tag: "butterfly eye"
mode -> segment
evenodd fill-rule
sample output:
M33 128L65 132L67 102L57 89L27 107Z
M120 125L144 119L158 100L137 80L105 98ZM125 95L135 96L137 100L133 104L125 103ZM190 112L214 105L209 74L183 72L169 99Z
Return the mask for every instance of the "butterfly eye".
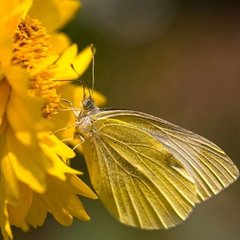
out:
M83 99L82 105L85 110L90 110L95 108L94 101L91 97L86 98L84 101Z

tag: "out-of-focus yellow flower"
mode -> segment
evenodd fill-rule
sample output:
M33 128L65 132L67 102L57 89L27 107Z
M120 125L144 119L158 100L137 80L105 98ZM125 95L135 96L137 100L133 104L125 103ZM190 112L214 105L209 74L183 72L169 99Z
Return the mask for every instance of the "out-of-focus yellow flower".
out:
M77 45L71 45L67 36L55 31L70 19L79 6L79 1L70 0L10 0L8 1L0 1L0 12L1 16L0 23L0 227L5 240L13 238L11 228L11 224L26 230L30 227L37 227L42 225L48 212L52 214L57 221L64 225L70 225L74 216L84 221L90 219L77 195L81 195L95 200L96 196L76 175L82 173L69 167L66 163L67 159L74 157L74 152L54 135L51 131L64 127L71 119L72 114L58 114L61 110L61 98L66 98L73 102L80 101L82 94L82 88L61 80L72 80L78 77L71 67L72 63L80 76L91 62L92 54L89 46L78 55ZM103 103L104 98L97 94L95 98L99 104Z

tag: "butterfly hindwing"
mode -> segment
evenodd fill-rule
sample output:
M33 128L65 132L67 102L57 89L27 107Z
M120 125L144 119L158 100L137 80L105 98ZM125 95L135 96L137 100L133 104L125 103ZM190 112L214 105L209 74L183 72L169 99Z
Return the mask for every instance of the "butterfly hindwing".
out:
M118 219L122 222L129 225L149 229L168 228L174 226L180 222L187 218L193 207L199 200L194 178L189 173L181 162L153 135L141 127L141 124L131 123L131 113L123 119L112 111L105 111L98 113L94 116L95 120L90 129L91 136L83 142L83 150L87 164L92 184L102 202L109 211Z

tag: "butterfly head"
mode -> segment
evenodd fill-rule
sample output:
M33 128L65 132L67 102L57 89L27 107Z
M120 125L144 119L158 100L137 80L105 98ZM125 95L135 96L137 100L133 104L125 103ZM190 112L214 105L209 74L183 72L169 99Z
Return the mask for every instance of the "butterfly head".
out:
M82 102L82 108L86 111L92 111L96 109L97 108L95 104L94 99L90 96L85 98L84 98Z

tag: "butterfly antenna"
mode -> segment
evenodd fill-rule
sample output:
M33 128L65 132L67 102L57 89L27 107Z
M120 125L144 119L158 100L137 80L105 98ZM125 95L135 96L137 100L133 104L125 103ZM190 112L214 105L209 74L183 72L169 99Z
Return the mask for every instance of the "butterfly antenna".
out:
M95 84L95 56L96 50L93 44L91 44L92 59L92 96L93 96Z
M73 64L71 64L71 66L73 70L78 76L78 80L81 84L83 88L83 99L86 99L86 90L85 90L87 87L89 95L91 96L92 95L88 87L85 82L80 79L80 76L76 70Z

